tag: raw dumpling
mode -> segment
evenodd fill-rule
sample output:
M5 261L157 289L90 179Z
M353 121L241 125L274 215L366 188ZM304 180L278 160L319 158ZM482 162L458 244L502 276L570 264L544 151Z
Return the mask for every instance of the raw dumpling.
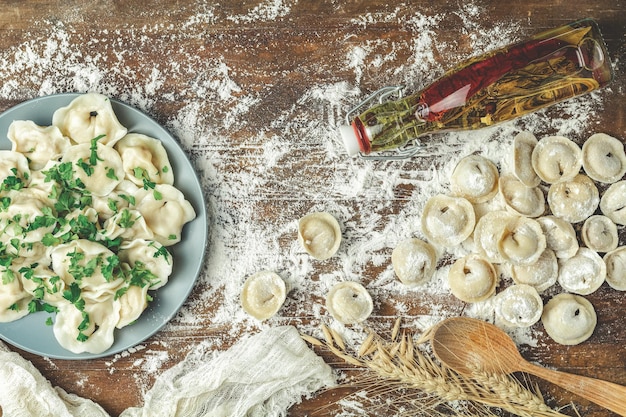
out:
M623 144L620 140L603 133L597 133L588 138L583 145L582 150L582 165L587 175L594 180L604 183L613 183L621 179L626 172L626 155Z
M473 303L485 300L494 294L498 281L498 277L495 269L491 263L486 259L476 254L470 254L457 260L451 267L448 274L448 283L452 294L464 302Z
M452 192L455 196L462 197L473 203L480 203L490 200L497 192L498 188L498 170L494 163L482 156L478 155L471 155L465 157L459 161L452 174L450 180L450 187Z
M511 265L511 273L514 283L530 285L540 292L552 287L556 283L558 275L558 262L553 250L546 249L536 263L529 265Z
M543 302L537 291L533 286L522 284L517 284L508 287L497 295L497 302L496 313L499 321L508 326L515 327L527 327L531 326L539 321L542 315L543 309Z
M432 197L427 201L422 214L421 221L422 231L431 242L448 247L456 246L468 238L474 230L475 222L475 213L472 205L467 199L442 195L437 195Z
M275 315L279 310L285 301L287 292L287 287L283 279L276 273L269 271L261 271L249 277L244 284L241 293L241 303L244 311L253 317L259 320L265 320Z
M585 175L579 174L573 179L568 181L564 181L551 185L548 194L548 200L549 206L553 214L571 223L575 223L582 222L594 213L598 206L600 199L598 189L592 180Z
M506 175L500 178L499 186L499 190L502 197L508 210L512 211L513 213L528 217L537 217L543 214L545 210L545 198L541 189L537 187L529 187L524 184L515 177L511 175Z
M626 181L622 180L613 184L604 192L600 201L600 206L601 212L612 220L617 224L622 225L626 225Z
M10 124L7 135L12 144L11 150L24 154L28 158L30 167L34 170L38 170L44 167L50 161L54 161L59 159L71 144L69 139L63 136L60 130L55 126L49 126L45 127L36 125L32 120L16 120Z
M537 175L546 183L552 184L573 179L580 171L582 164L580 147L575 143L569 139L562 136L550 136L540 140L535 147L532 154L532 166Z
M498 250L503 259L515 265L531 265L538 261L547 246L545 236L541 227L538 222L532 219L520 216L513 221L508 223L498 243Z
M371 314L373 310L373 301L367 290L360 284L356 282L349 281L337 284L331 288L326 298L326 306L329 312L335 319L344 324L355 324L365 321Z
M140 189L136 195L137 209L145 220L148 227L154 234L154 239L164 246L170 246L180 241L183 226L195 218L196 214L190 202L186 200L184 194L179 190L173 186L166 184L156 184L153 190L148 190Z
M592 335L597 323L597 318L595 310L592 304L583 297L577 295L565 293L561 293L552 298L544 307L541 320L548 335L556 342L565 345L576 345L586 340Z
M402 283L409 285L417 285L428 281L433 275L435 271L437 263L437 258L435 250L431 245L419 239L412 238L404 240L398 243L392 253L391 260L394 271Z
M535 171L532 165L532 154L534 149L538 142L535 136L529 132L521 132L514 137L513 162L513 172L519 181L528 187L535 187L539 185L541 180Z
M599 215L593 215L584 222L581 233L581 238L587 247L598 252L606 253L618 247L618 233L616 224L612 220L605 216Z
M569 258L575 255L579 247L578 241L575 230L571 224L561 218L550 215L538 218L537 220L546 236L547 248L553 250L557 258Z
M115 144L115 148L120 154L126 174L126 178L138 185L143 186L144 180L159 184L166 184L173 185L174 181L173 171L170 164L167 153L161 141L145 135L136 133L129 133Z
M498 249L498 243L506 230L510 222L514 221L517 217L506 211L498 210L488 212L479 219L474 230L474 243L476 247L476 251L487 259L490 263L503 263L505 260L500 253Z
M606 274L606 266L602 258L593 250L584 247L580 247L576 255L568 259L560 261L559 268L558 282L564 290L575 294L586 295L593 293L600 287L605 280Z
M105 196L115 189L120 182L124 179L124 172L121 159L118 153L113 148L100 144L98 141L94 146L88 143L76 145L69 148L63 156L62 162L71 162L73 165L74 176L85 184L87 190L98 196Z
M77 143L90 143L92 139L104 135L98 142L111 146L127 134L127 129L120 124L112 108L111 102L109 98L103 95L95 93L90 93L77 96L68 106L60 108L53 113L52 124L58 127L63 134Z
M626 246L621 246L610 252L605 254L603 259L606 266L606 280L609 286L619 291L626 291Z
M298 237L302 246L309 255L318 260L325 260L333 256L338 250L341 243L341 229L337 220L331 214L324 212L315 212L308 214L300 219L298 225Z

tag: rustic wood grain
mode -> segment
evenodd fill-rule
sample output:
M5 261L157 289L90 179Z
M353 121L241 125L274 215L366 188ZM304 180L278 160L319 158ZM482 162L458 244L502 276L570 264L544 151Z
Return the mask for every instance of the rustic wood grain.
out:
M294 103L314 84L338 82L353 76L346 66L345 56L355 45L386 38L387 44L408 45L410 32L400 26L400 18L359 26L358 18L369 14L377 16L393 13L406 16L416 11L425 14L442 14L462 7L463 1L411 1L379 0L291 1L291 14L270 22L234 23L224 17L245 14L261 1L223 1L214 9L216 24L199 27L198 37L181 36L181 26L204 9L196 2L155 0L125 1L116 0L72 2L50 0L0 1L0 49L8 49L31 41L43 43L50 24L62 25L70 35L71 47L88 55L90 48L97 48L104 59L100 62L113 66L120 59L136 70L132 78L125 74L112 75L110 83L118 85L121 93L132 91L135 84L150 77L150 66L145 62L167 60L181 64L180 72L163 86L164 98L156 97L148 112L161 123L185 105L190 84L203 76L202 66L221 56L243 91L254 92L260 99L244 117L229 126L211 122L224 116L218 112L203 115L221 142L218 151L223 171L236 173L254 166L263 145L257 129L280 114L288 114ZM135 363L165 351L168 355L159 372L183 360L193 345L206 340L219 340L223 350L236 342L231 328L211 326L211 304L193 309L199 313L196 327L181 323L177 318L132 354L85 361L68 361L47 359L12 348L31 361L53 384L97 402L113 416L142 403L141 387L150 386L158 372L140 371ZM626 139L625 65L626 55L626 3L620 0L519 1L475 0L484 15L494 22L525 22L519 38L590 15L599 21L616 69L616 81L609 87L613 93L604 95L604 110L595 123L608 133ZM591 341L571 348L555 344L546 338L539 340L538 348L521 347L525 358L557 369L626 384L626 327L624 323L626 299L606 285L589 297L598 312L599 325ZM293 138L298 141L297 150L288 155L273 184L250 194L258 203L258 215L270 223L277 223L282 215L297 218L316 198L343 199L342 195L323 189L324 175L334 175L324 168L325 149L317 143L306 143L306 138ZM0 83L15 85L11 98L0 96L0 111L38 95L41 79L55 79L54 70L44 68L41 76L27 78L17 74L0 79ZM471 51L467 39L459 38L456 30L462 23L457 15L451 14L439 26L440 38L455 46L455 54L436 54L436 59L445 67L452 67L459 59L481 51ZM403 77L393 72L393 66L406 60L408 49L399 48L394 59L368 71L360 81L363 91L373 91L384 85L400 83ZM289 416L333 415L338 411L332 404L352 389L346 388L325 392L292 408ZM396 314L393 306L405 300L412 308L407 314L409 319L428 311L406 295L372 294L382 300L373 321L391 327ZM580 407L581 415L608 417L612 414L549 385L538 382L551 406L564 406L573 401ZM414 185L404 185L395 191L391 214L411 197ZM449 296L434 300L423 300L422 306L445 303L451 311L463 312L463 304ZM352 376L361 372L340 362L327 351L316 349L330 364ZM285 323L313 323L315 316L291 316L296 309L285 306ZM122 41L128 53L122 58L114 55L109 45ZM404 171L423 169L425 161L406 161ZM371 281L384 266L372 265L363 281ZM205 284L198 284L187 303L197 302ZM320 109L320 118L339 120L343 115L327 114L327 109ZM283 247L296 236L283 235L277 244ZM311 280L335 266L327 265L311 276ZM189 153L193 159L205 150L191 147ZM346 207L358 208L359 201L343 201ZM94 45L79 43L92 37L100 40ZM356 199L381 198L373 193ZM379 53L391 53L382 46ZM312 298L310 304L323 302Z

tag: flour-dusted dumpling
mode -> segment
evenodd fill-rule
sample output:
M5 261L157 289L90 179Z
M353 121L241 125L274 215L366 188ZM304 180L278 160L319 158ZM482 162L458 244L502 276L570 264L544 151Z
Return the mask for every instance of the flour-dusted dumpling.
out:
M626 154L623 143L619 140L604 133L598 133L589 137L582 146L582 165L584 170L589 177L597 181L604 183L613 183L621 179L626 172Z
M573 179L579 172L582 166L581 151L580 147L574 142L569 139L562 136L551 136L540 139L532 152L532 166L537 175L546 183L552 184Z
M616 248L619 241L617 227L615 223L608 217L600 215L593 215L584 222L581 232L581 238L587 247L598 252L606 253Z
M483 256L492 263L503 263L505 260L500 253L498 249L498 243L506 230L509 223L514 221L518 217L504 210L495 210L488 212L477 221L474 233L474 242L477 252Z
M544 307L541 321L548 335L556 342L565 345L577 345L588 339L592 335L597 323L597 318L595 310L592 304L583 297L577 295L566 293L561 293L550 299Z
M27 158L22 153L6 150L0 150L0 184L7 183L14 189L19 186L27 186L30 182L31 173Z
M481 203L487 201L493 197L497 192L499 174L496 165L485 157L478 155L469 155L460 160L454 169L450 179L450 187L452 192L455 196L462 197L473 203Z
M341 229L337 220L330 214L326 212L312 212L299 219L298 226L298 238L300 243L306 252L314 258L318 260L325 260L333 256L339 249L341 242Z
M608 189L604 192L600 201L600 209L603 214L619 225L626 225L626 180L622 180L610 185Z
M499 190L507 209L516 214L528 217L537 217L543 214L545 210L545 198L542 190L538 187L528 187L512 175L505 175L500 178L499 185Z
M494 294L498 281L498 276L494 267L488 260L481 256L476 254L470 254L455 261L448 273L448 283L452 294L464 302L473 303L485 300Z
M141 214L149 228L154 234L153 239L165 246L170 246L180 241L183 226L195 218L196 214L193 207L180 190L168 184L156 184L153 190L146 190L140 189L136 195L137 209Z
M82 310L73 304L67 303L60 306L53 325L53 332L60 345L74 353L82 353L86 352L94 354L102 353L111 347L114 341L114 333L115 327L119 320L119 313L120 303L115 303L112 297L105 300L97 302L86 301Z
M535 287L523 284L517 284L508 287L497 295L497 301L496 312L498 320L505 325L513 327L529 327L538 322L541 318L543 310L543 302Z
M7 135L12 144L11 150L21 153L27 157L32 170L38 170L44 167L50 161L58 160L69 147L71 144L69 139L62 134L58 127L54 126L40 126L29 120L16 120L10 124Z
M81 144L70 147L66 152L62 158L62 162L71 162L73 165L74 176L85 184L87 190L98 196L105 196L115 189L120 182L124 179L124 172L121 159L118 153L113 148L97 143L91 144Z
M138 185L142 186L146 180L158 184L166 184L173 185L174 181L174 174L166 151L161 141L145 135L136 133L129 133L115 144L115 148L119 153L122 159L124 170L126 174L126 178Z
M621 246L607 253L603 257L606 267L606 281L610 287L619 291L626 291L626 246Z
M517 179L525 185L529 187L535 187L539 185L541 180L535 171L532 165L532 154L534 149L538 142L535 136L530 132L524 131L515 136L513 147L513 172Z
M521 284L530 285L540 292L552 287L557 281L558 275L558 261L553 251L547 248L534 264L526 265L511 265L511 273L513 280L516 284Z
M18 272L6 267L2 267L0 281L0 323L5 322L10 322L21 318L25 316L29 313L28 304L34 297L24 289Z
M149 284L149 289L153 290L164 286L168 281L173 269L173 257L164 246L155 241L142 239L126 240L121 244L118 254L120 261L127 263L133 268L139 268L148 271L154 275L153 279Z
M148 285L141 286L135 285L130 285L119 298L115 299L115 303L119 304L119 319L115 326L117 328L122 328L136 321L141 315L148 305Z
M546 239L541 227L536 220L520 216L513 221L508 223L498 243L498 251L504 259L514 265L531 265L538 261L547 246Z
M373 310L373 301L368 291L360 283L349 281L337 284L333 286L327 295L325 305L329 312L335 319L344 324L355 324L365 321L371 314Z
M244 311L253 317L259 320L264 320L268 319L276 314L282 306L286 298L287 291L287 287L284 280L276 273L269 271L262 271L248 277L245 282L242 289L240 299Z
M429 198L424 208L421 219L422 231L431 242L437 244L448 247L456 246L465 240L472 234L475 224L475 213L472 204L466 199L458 197L451 197L441 194Z
M404 240L398 243L392 253L391 259L393 270L403 284L411 286L421 284L428 281L433 275L435 271L437 263L437 256L433 246L419 239L413 238Z
M562 288L569 292L581 295L587 295L596 291L606 279L606 266L603 260L597 252L588 248L580 247L576 255L568 259L560 260L559 265L559 270L558 281Z
M575 255L579 247L578 241L575 230L571 224L563 219L552 215L549 215L538 218L537 220L546 236L547 248L553 250L557 258L569 258Z
M564 181L551 185L548 194L548 200L549 206L553 214L571 223L575 223L582 222L594 213L598 206L600 200L599 196L599 192L594 182L588 177L582 174L578 174L574 179L568 181Z
M110 99L102 94L91 93L81 95L76 98L67 106L58 109L53 113L52 124L58 127L63 134L77 143L88 143L94 138L104 135L99 141L99 143L112 145L126 135L127 130L118 120L112 107Z
M119 237L126 240L131 239L148 239L153 240L154 234L142 213L134 209L124 208L103 222L102 237L113 240ZM162 221L166 222L166 217Z

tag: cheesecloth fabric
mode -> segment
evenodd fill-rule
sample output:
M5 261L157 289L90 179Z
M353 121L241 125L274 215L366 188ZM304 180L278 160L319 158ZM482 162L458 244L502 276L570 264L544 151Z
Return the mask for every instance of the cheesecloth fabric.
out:
M285 416L289 407L317 390L335 385L335 379L331 368L304 343L294 326L283 326L267 329L255 335L244 338L227 351L206 353L199 350L190 354L180 363L160 375L151 389L146 393L143 407L130 408L123 412L119 417L276 417ZM11 352L0 341L0 414L4 417L110 417L100 406L89 400L65 392L62 388L52 386L31 363L17 353Z

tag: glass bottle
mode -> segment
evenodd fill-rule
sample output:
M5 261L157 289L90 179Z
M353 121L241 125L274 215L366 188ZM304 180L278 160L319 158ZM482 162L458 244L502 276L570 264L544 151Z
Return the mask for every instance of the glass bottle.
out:
M506 121L564 100L598 89L611 81L613 74L606 47L596 22L588 18L538 34L525 41L513 44L468 60L447 73L426 88L398 100L384 102L369 108L339 129L348 153L365 155L376 152L400 148L422 135L439 131L476 129Z

